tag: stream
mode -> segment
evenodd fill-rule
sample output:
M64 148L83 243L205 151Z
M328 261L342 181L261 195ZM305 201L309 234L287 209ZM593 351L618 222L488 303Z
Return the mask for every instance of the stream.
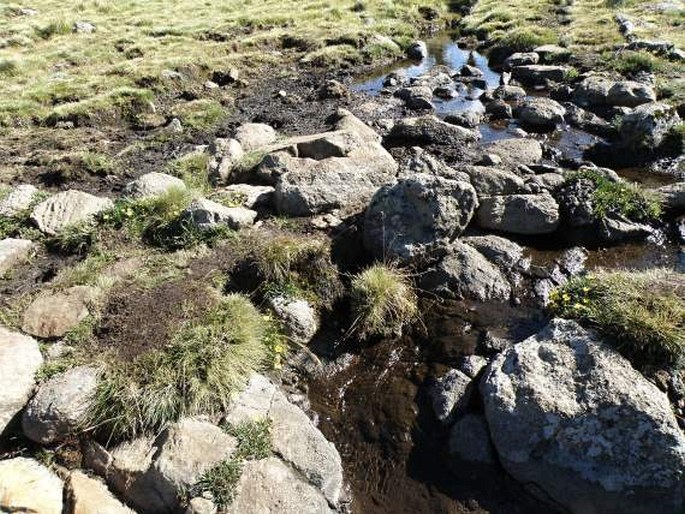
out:
M309 381L309 393L312 409L318 414L320 428L339 450L353 499L352 513L440 513L547 514L555 511L533 498L500 469L450 463L445 454L447 433L435 419L425 397L425 382L455 366L461 356L473 354L486 333L517 341L535 333L547 322L546 314L532 302L513 305L445 301L430 298L422 300L423 325L398 340L384 340L358 348L338 348L323 373ZM462 49L446 35L429 41L430 56L419 63L405 61L360 78L354 84L353 89L372 97L383 94L383 82L388 73L401 72L410 77L418 77L439 64L458 70L465 63L479 67L490 87L499 85L500 74L488 67L487 58L479 53ZM665 235L653 241L588 251L587 269L618 268L685 267L680 248ZM566 159L581 159L584 151L599 139L595 136L565 126L551 135L535 135L561 151ZM525 245L534 266L544 266L554 261L567 246L563 241L540 238L518 242ZM459 97L451 100L435 100L436 114L441 117L459 111L483 108L476 91L460 91ZM617 170L625 179L653 186L671 182L673 178L636 169ZM517 122L484 124L479 127L483 143L510 136ZM470 406L476 411L483 408L477 404Z

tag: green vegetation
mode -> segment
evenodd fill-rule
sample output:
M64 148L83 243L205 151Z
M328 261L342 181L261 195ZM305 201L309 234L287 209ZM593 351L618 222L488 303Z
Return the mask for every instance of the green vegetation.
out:
M168 173L181 179L190 189L204 193L209 193L212 189L209 181L207 165L208 167L209 155L205 152L195 152L175 160L168 165Z
M373 336L391 336L400 334L403 328L412 324L418 317L417 295L414 291L409 277L395 266L387 264L375 264L353 278L351 285L352 312L354 317L353 328L362 338Z
M665 142L665 146L671 153L678 154L685 153L685 123L681 123L671 128L668 134Z
M592 197L592 203L595 216L600 220L611 214L617 214L634 221L646 221L659 219L662 214L661 199L657 194L649 191L636 184L624 182L613 182L592 169L585 168L568 176L568 182L583 180L591 181L595 187Z
M616 54L613 53L605 54L605 59L610 68L624 75L633 75L639 72L657 72L664 71L668 65L664 60L646 52L628 51L624 51Z
M230 426L225 427L226 432L238 439L238 445L235 453L227 460L215 466L203 474L193 488L192 495L200 495L204 493L210 493L214 502L220 509L224 508L233 501L237 485L242 473L244 460L257 460L269 457L272 453L271 428L273 422L269 419L244 422L236 426Z
M318 307L330 307L343 292L336 266L331 262L329 242L323 239L283 233L266 240L254 242L253 250L248 257L248 264L254 270L261 281L261 292L268 295L281 295L305 298Z
M199 132L205 132L213 129L216 125L230 114L219 102L209 99L199 99L176 106L171 113L180 119L184 127Z
M199 321L189 322L174 337L167 347L143 354L130 363L118 362L106 370L88 418L91 426L98 427L113 438L132 437L158 428L181 417L203 414L218 415L225 411L233 394L243 386L250 374L264 366L268 351L264 343L267 326L262 316L245 296L229 295L219 300Z
M595 273L589 276L574 278L551 294L549 306L554 314L588 323L610 338L619 350L639 368L650 365L683 367L685 352L685 279L682 274L667 269L642 272L628 271Z

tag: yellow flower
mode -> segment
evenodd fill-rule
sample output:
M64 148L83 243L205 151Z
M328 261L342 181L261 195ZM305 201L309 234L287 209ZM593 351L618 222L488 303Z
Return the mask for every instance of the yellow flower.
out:
M564 293L562 296L562 299L566 302L570 301L570 295L568 293Z
M590 288L588 287L584 287L582 288L583 292L585 292L586 293L590 291Z
M278 344L274 347L274 351L277 353L283 353L285 350L284 346L280 344Z

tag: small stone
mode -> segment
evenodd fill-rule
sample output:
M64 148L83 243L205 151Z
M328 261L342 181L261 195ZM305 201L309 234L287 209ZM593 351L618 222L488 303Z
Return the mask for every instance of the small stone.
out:
M273 204L274 186L260 186L245 184L233 184L220 189L215 192L216 197L223 198L230 202L230 206L241 206L250 209L267 208Z
M450 424L461 413L466 409L471 399L473 386L471 378L458 370L450 370L443 376L435 381L429 392L436 417L444 424Z
M247 123L249 124L244 124L237 128L234 137L241 145L245 152L249 152L266 146L274 142L277 136L276 131L269 125L258 123Z
M63 292L41 295L33 301L24 314L22 329L26 333L43 338L56 338L64 336L68 331L75 327L89 315L89 306L97 297L99 290L88 286L75 286Z
M27 261L35 248L35 244L29 240L8 238L0 241L0 276L4 276L16 266Z
M184 213L183 216L192 221L195 226L202 230L206 230L215 228L220 225L224 224L234 230L238 230L253 225L257 216L257 212L243 207L227 207L219 203L203 198L199 198L192 201Z
M92 33L96 31L96 26L91 23L84 21L76 21L73 26L73 32L77 33L88 34Z
M0 215L10 217L16 216L28 210L31 206L37 193L39 192L37 188L29 184L24 184L16 187L0 201Z
M484 166L497 166L502 164L502 159L499 155L493 154L484 154L480 162Z
M469 355L464 357L463 357L459 365L459 370L461 371L469 377L475 379L482 370L486 367L488 363L487 359L481 356L477 355Z
M137 179L127 184L124 189L123 196L128 198L139 199L155 198L163 195L174 189L187 190L185 183L179 178L166 174L156 172L152 172L142 175Z
M209 148L210 158L208 164L208 173L210 178L215 181L224 183L229 180L234 166L239 163L245 154L244 150L240 143L235 139L216 138Z
M425 59L428 55L428 49L426 43L422 41L417 41L410 45L407 49L406 54L410 59L421 60Z
M307 344L317 332L319 325L318 315L312 306L306 300L290 298L279 296L270 300L271 307L283 324L289 336L299 343Z

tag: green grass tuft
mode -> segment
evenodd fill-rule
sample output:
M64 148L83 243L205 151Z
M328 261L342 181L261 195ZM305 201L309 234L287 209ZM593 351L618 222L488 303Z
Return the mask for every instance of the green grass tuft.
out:
M353 278L351 286L352 311L354 318L353 328L363 338L374 336L391 336L401 334L402 329L416 321L418 314L417 296L407 275L393 265L385 264L375 264Z
M230 295L221 299L200 321L190 322L178 332L166 348L144 354L130 364L118 363L107 370L97 392L96 399L88 417L91 426L99 426L114 438L131 437L156 429L183 416L203 415L218 415L225 411L233 394L242 388L251 374L264 366L268 351L264 343L266 327L263 317L246 296Z
M587 276L574 278L551 294L549 307L555 315L589 323L609 338L624 355L638 368L651 365L683 367L685 355L685 279L682 274L668 270L655 270L643 272L627 271L598 273Z

